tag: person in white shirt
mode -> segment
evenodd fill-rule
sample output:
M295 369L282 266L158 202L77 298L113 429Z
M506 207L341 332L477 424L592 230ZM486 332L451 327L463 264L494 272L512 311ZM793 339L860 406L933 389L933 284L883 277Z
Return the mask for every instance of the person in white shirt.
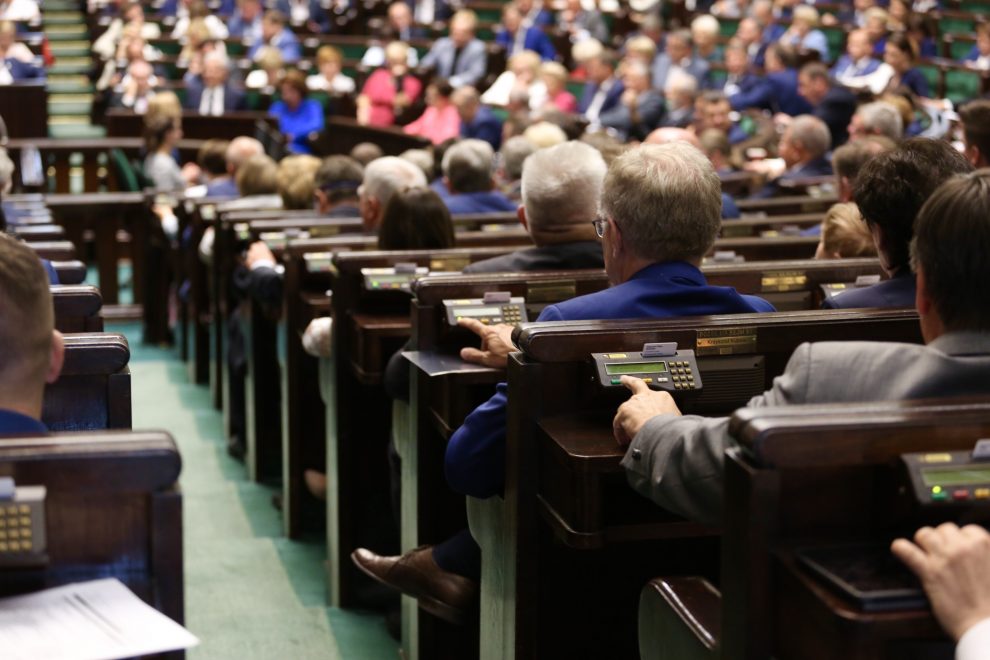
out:
M195 0L189 3L184 16L180 16L177 20L171 35L173 39L182 39L186 34L192 21L199 19L204 22L209 31L210 36L214 39L226 39L229 35L228 28L220 18L212 13L206 3L201 0ZM186 3L180 3L180 9L186 7Z
M342 73L343 57L338 49L328 44L319 48L316 53L316 63L319 73L308 76L306 80L307 87L312 90L320 90L335 93L344 94L353 93L356 88L354 80Z
M0 0L0 20L6 20L16 22L29 22L34 21L40 18L40 11L38 3L34 0Z
M15 25L9 21L0 21L0 60L9 59L15 59L23 62L30 63L34 62L35 56L26 45L17 40Z
M505 71L501 73L489 89L485 91L481 97L482 104L504 107L509 105L513 91L525 90L528 95L530 109L534 110L542 107L546 101L547 95L545 84L539 79L539 71L542 60L539 55L533 51L525 50L510 57Z
M929 599L934 615L943 628L957 643L955 660L990 660L990 534L982 526L970 525L960 528L952 523L944 523L936 528L924 527L915 532L914 542L901 538L892 542L891 551L918 576Z

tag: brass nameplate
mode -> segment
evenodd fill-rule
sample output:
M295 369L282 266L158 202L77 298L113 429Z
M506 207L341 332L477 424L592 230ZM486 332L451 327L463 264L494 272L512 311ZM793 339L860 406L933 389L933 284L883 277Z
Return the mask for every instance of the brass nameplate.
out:
M460 272L470 264L470 259L466 256L448 256L444 257L431 258L430 265L430 271L453 272Z
M763 275L761 283L761 292L781 292L797 290L803 290L807 284L807 274L803 271L779 271Z
M330 252L315 252L303 254L307 272L313 273L322 272L326 272L336 274L337 270L332 261L334 254Z
M311 238L319 238L338 235L341 233L341 229L339 225L328 225L324 226L314 226L309 228L308 233Z
M527 303L555 303L570 299L575 297L577 288L576 281L572 280L554 280L538 282L528 283L525 298Z
M746 237L753 235L753 228L749 225L734 226L730 221L722 225L721 231L721 235L723 238Z
M754 327L733 329L697 330L695 351L697 356L712 355L724 355L745 354L755 352L757 345L757 331Z

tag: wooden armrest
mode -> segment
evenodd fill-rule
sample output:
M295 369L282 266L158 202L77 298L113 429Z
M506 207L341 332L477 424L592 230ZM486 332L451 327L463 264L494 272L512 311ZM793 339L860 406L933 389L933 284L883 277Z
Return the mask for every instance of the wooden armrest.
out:
M719 641L721 618L721 595L706 579L698 577L655 578L647 584L641 593L639 608L639 645L641 660L686 660L701 659L710 660L717 657L716 647Z

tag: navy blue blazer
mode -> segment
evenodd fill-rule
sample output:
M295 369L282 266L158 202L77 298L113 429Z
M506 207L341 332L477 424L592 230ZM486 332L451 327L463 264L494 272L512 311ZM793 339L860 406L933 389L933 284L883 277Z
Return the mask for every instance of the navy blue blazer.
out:
M770 108L773 112L779 112L794 116L811 113L812 109L811 104L798 94L798 71L794 69L788 69L783 71L771 73L766 76L771 91ZM837 146L833 143L833 147Z
M600 109L599 114L606 112L614 108L619 102L624 91L624 87L620 80L615 79L605 96L605 100ZM599 84L590 81L585 84L578 106L578 113L583 114L587 111L599 89Z
M763 188L752 195L750 199L757 199L773 197L784 192L779 184L783 181L802 179L807 177L826 176L834 173L828 157L822 156L804 164L787 171L779 177L767 183Z
M915 308L916 282L915 275L905 268L902 272L889 279L868 287L848 289L824 300L822 305L822 309L883 308Z
M912 68L901 76L900 85L909 89L916 95L921 97L930 98L931 94L930 87L927 79L919 68Z
M496 190L467 193L458 193L443 195L441 196L451 215L458 214L487 213L504 211L513 212L517 210L518 205L510 200L503 194Z
M206 197L235 197L240 195L235 181L232 177L226 176L207 183L206 188Z
M191 76L186 81L186 91L184 103L184 108L198 112L204 90L203 82L200 76ZM246 99L244 91L240 89L229 81L224 85L224 112L236 111L245 109L245 105Z
M319 0L308 0L309 20L315 22L320 28L320 32L325 33L329 32L331 28L331 23L329 14L322 5ZM278 0L275 8L288 18L291 16L291 8L289 0Z
M13 58L4 58L3 63L9 71L14 81L18 81L38 79L44 79L46 76L44 68L36 66L34 64L26 62Z
M18 412L4 409L0 409L0 435L16 436L17 435L43 435L48 433L48 429L42 422L31 417Z
M548 36L538 27L531 27L526 30L523 47L524 50L531 50L537 52L543 60L550 61L556 59L556 50ZM510 57L516 53L515 48L515 35L510 34L503 28L496 36L495 41L506 49L506 57Z
M856 96L846 88L837 85L833 85L820 104L811 112L828 126L832 140L831 148L834 149L848 141L848 126L857 106Z
M722 203L722 211L721 215L722 219L738 219L741 215L740 211L733 197L727 193L723 192L721 193Z
M58 274L54 267L50 261L46 259L41 259L42 264L46 271L50 284L60 284Z
M774 307L761 298L739 294L733 288L709 286L699 268L683 262L669 262L651 265L639 271L628 281L611 288L546 307L536 321L595 320L642 318L653 318L736 313L773 312ZM504 484L505 442L507 419L507 382L498 385L494 396L472 412L451 438L445 453L445 470L448 483L457 492L484 499L502 493Z
M465 138L474 138L483 140L492 145L493 149L497 151L500 147L502 139L502 123L494 113L486 106L480 106L475 116L471 122L461 122L460 135Z

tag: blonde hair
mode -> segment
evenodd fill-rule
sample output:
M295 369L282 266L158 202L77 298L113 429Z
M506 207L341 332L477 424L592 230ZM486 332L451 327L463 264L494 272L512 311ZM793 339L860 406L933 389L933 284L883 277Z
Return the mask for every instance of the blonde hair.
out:
M284 65L284 60L279 49L271 46L263 46L259 51L255 58L256 65L261 69L267 71L271 69L279 69ZM269 84L273 84L277 81L269 81Z
M163 91L158 93L148 101L148 105L144 118L145 127L149 127L157 123L158 118L163 117L167 117L176 120L181 120L182 114L182 107L178 97L174 92L168 91Z
M645 35L641 35L629 39L626 44L626 49L627 53L645 57L651 62L656 53L656 45L654 41Z
M402 63L407 62L409 51L409 47L405 42L399 41L393 41L388 44L385 49L386 62L399 61L400 59Z
M793 9L793 21L800 21L806 23L812 28L814 28L818 26L820 19L820 14L815 8L808 5L799 5Z
M310 155L293 155L285 158L279 163L276 175L276 185L283 202L283 209L308 209L314 206L315 175L321 164L320 159Z
M514 72L517 68L522 67L530 70L534 77L538 74L541 64L541 58L537 52L530 50L524 50L510 57L507 63L507 69Z
M326 63L331 62L336 62L341 65L343 61L343 57L340 51L336 48L330 45L326 45L320 47L316 52L316 60L317 66L321 66Z
M572 46L571 53L573 60L577 63L583 63L599 56L604 50L603 44L597 40L589 38L579 41Z
M530 142L538 149L546 148L567 142L567 137L564 131L558 126L549 122L543 121L532 125L525 129L523 133L523 137Z
M237 168L235 179L236 185L241 197L277 193L276 174L278 167L274 160L263 154L258 154L252 156Z
M545 62L540 67L539 72L541 76L552 78L558 82L561 86L565 85L568 79L568 71L563 65L557 62Z
M872 235L856 204L852 203L841 203L834 205L827 211L822 223L821 240L826 253L830 257L835 254L840 258L875 256L877 252Z

